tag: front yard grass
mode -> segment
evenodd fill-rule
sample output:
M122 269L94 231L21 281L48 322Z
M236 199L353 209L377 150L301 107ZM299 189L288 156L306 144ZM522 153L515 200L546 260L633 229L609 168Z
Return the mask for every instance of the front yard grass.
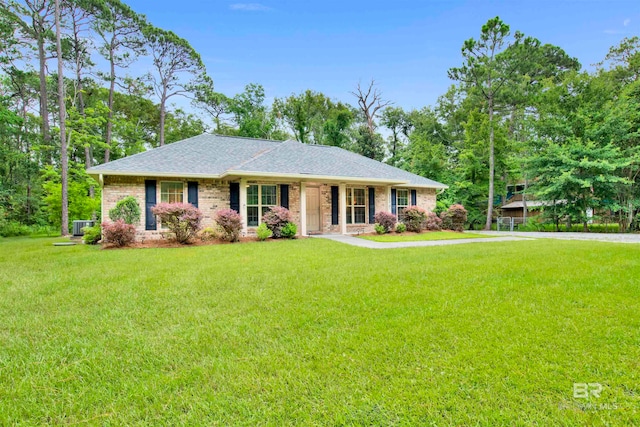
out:
M363 239L379 242L400 242L423 241L448 240L495 237L486 235L470 233L463 233L448 231L436 231L434 232L410 233L389 233L381 235L367 235L357 236Z
M546 240L371 251L321 239L167 249L105 250L87 246L53 247L53 239L3 239L0 248L0 425L90 424L103 425L637 425L640 415L640 246L594 242ZM573 398L574 383L600 383L603 388L599 398Z

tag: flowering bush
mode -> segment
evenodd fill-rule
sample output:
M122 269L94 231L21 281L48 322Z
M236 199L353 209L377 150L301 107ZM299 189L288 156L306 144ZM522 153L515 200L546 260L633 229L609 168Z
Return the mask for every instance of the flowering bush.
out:
M132 224L128 224L123 220L121 219L111 223L102 223L102 227L103 243L110 244L119 247L127 246L135 241L135 228Z
M128 224L136 224L140 221L141 211L137 201L133 196L127 196L117 202L114 208L109 211L109 216L112 221L116 221L121 220Z
M405 224L403 223L398 223L396 226L396 230L395 228L396 233L402 233L406 232L407 229Z
M442 228L456 231L461 232L464 230L464 226L467 220L467 212L463 205L457 204L453 204L445 211L441 212L440 216L442 220Z
M291 213L288 209L281 206L275 206L269 210L264 214L262 218L262 222L266 224L267 228L273 233L273 238L279 238L284 237L282 233L283 227L292 222L292 217Z
M442 221L435 212L428 212L426 215L425 228L430 231L440 231L442 227Z
M381 211L376 213L374 217L375 223L380 225L384 229L384 233L377 233L382 234L387 233L393 229L397 221L396 216L388 212Z
M427 214L424 209L417 206L411 206L404 209L403 214L403 223L405 224L408 231L417 232L419 233L425 226L425 223L427 218Z
M239 240L239 237L242 230L242 218L240 214L234 210L230 209L224 209L216 212L216 217L215 219L220 229L220 233L219 237L223 240L231 242L235 242Z
M187 203L161 203L151 208L152 213L160 218L162 224L168 228L174 235L177 242L181 244L185 244L195 237L201 228L202 212L191 204Z

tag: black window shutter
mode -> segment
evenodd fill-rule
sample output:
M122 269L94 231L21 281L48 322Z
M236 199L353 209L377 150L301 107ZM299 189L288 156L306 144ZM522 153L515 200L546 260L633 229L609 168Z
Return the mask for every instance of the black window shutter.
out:
M392 214L396 215L397 213L397 206L396 189L391 189L391 208Z
M369 201L368 199L369 207L368 205L369 211L369 224L373 224L375 221L375 188L371 187L368 190L368 195Z
M417 204L417 193L415 189L412 189L411 192L411 204L412 206L416 206Z
M289 185L283 184L285 185L280 185L280 205L285 208L289 209Z
M239 213L240 213L240 184L238 183L230 183L230 209L234 210Z
M188 183L188 203L192 204L193 206L197 208L198 206L198 182L196 181L191 181L189 182Z
M339 222L339 186L331 186L331 220L332 225L337 225Z
M155 180L145 180L145 230L156 230L156 219L151 210L156 204L157 193L156 192L156 185L157 185Z

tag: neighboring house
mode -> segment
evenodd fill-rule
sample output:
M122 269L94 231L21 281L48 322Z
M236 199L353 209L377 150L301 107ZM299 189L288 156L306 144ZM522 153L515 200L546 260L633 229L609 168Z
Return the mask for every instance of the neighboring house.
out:
M136 198L142 208L141 223L138 227L139 237L150 238L159 237L163 229L151 212L153 205L162 202L189 202L198 207L204 214L203 223L205 227L213 225L216 210L230 208L239 212L243 219L244 234L252 233L261 221L262 215L271 207L280 205L290 209L301 236L316 233L346 233L372 231L376 211L388 211L398 215L406 207L416 205L429 210L435 209L437 192L448 186L336 147L304 144L294 141L277 141L205 134L90 168L87 173L99 180L102 187L102 218L106 221L109 212L121 198L131 195Z

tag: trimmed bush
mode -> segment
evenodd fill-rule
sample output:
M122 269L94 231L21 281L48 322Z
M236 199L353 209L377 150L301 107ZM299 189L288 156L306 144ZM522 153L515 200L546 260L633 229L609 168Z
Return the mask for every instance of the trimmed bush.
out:
M406 232L407 229L405 224L403 223L398 223L396 226L396 230L395 228L396 233L402 233Z
M231 242L235 242L238 241L242 230L242 218L239 213L231 209L224 209L216 212L216 217L215 219L220 229L220 233L219 237L223 240Z
M267 227L266 222L265 224L264 222L260 224L256 230L257 237L259 241L264 241L273 235L272 231Z
M122 247L130 245L135 239L135 227L131 224L124 223L124 220L119 220L111 223L102 223L103 242L118 247Z
M297 228L296 224L292 222L288 222L281 230L281 236L284 238L288 238L292 239L296 237L297 233Z
M83 235L82 239L85 244L93 245L98 244L102 237L102 230L100 225L97 224L92 227L86 227L82 228Z
M375 225L374 223L374 229L376 233L380 235L384 234L388 232L386 228L380 224L376 223Z
M127 196L117 202L115 207L109 211L109 216L111 220L115 222L121 220L128 224L138 224L141 216L141 211L137 201L133 196Z
M191 204L187 203L159 203L151 209L152 213L160 218L162 225L167 227L174 235L175 241L181 244L185 244L195 237L201 228L202 212Z
M269 210L264 214L262 218L262 222L266 224L267 228L273 233L273 238L279 238L283 237L282 230L287 224L292 222L292 217L291 213L288 209L281 206L275 206Z
M381 211L376 213L374 217L375 223L379 224L384 229L384 233L377 233L379 234L384 234L394 229L395 223L396 225L397 220L396 216L389 212ZM376 231L377 232L377 228Z
M417 206L411 206L404 209L403 214L403 223L405 224L408 231L417 232L419 233L425 226L427 215L426 211L422 208Z
M438 217L437 213L432 212L428 212L426 215L425 228L429 231L440 231L442 227L442 219Z
M218 238L218 232L215 228L209 227L207 227L200 231L198 235L201 241L205 242L214 240Z
M441 213L442 224L442 228L455 231L461 232L464 230L464 226L467 220L467 211L462 205L458 204L453 204L445 211Z

